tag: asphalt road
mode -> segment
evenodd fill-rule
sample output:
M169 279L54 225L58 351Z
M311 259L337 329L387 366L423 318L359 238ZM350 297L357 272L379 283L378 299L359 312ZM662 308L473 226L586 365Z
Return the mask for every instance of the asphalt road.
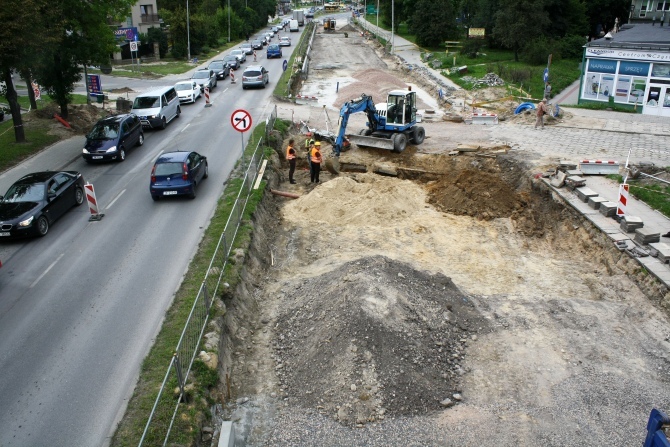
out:
M86 205L73 209L56 223L45 238L2 243L4 267L0 271L0 371L4 372L0 386L0 446L95 446L108 444L136 383L141 363L151 345L214 210L224 184L242 151L241 135L232 129L229 119L233 110L241 108L250 112L256 124L265 119L270 111L269 98L280 76L283 59L265 60L265 52L259 53L259 62L271 72L268 89L242 90L241 83L231 84L228 78L212 91L213 107L205 108L203 99L192 105L183 105L181 117L175 120L163 131L145 131L145 145L129 152L125 163L88 165L79 157L61 168L80 171L94 186L105 216L100 222L90 222ZM161 152L185 149L196 150L208 157L210 177L200 185L196 200L183 199L152 201L148 189L152 163ZM51 168L47 154L35 170ZM294 47L284 47L284 60L288 58ZM293 42L297 41L298 34L292 33Z

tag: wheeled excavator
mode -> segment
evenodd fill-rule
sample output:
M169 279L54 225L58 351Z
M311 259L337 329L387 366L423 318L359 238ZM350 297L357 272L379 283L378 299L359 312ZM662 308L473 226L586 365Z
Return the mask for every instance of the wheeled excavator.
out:
M425 131L423 127L417 126L416 117L416 92L412 91L411 87L406 90L393 90L388 93L387 102L375 105L371 97L363 94L358 98L348 101L341 107L339 129L333 148L335 155L339 156L346 137L358 145L390 150L397 153L404 151L408 142L418 145L425 140ZM345 135L350 115L363 111L367 116L367 128L361 130L358 135Z

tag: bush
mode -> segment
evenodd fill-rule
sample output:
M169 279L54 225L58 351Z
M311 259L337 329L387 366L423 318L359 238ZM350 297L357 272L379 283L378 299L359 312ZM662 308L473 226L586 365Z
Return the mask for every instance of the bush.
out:
M466 55L471 58L476 58L478 53L483 46L484 41L479 39L466 39L462 46L460 53Z
M506 79L510 82L517 84L525 83L527 81L531 79L532 75L532 70L529 68L513 68L511 69L506 69L504 74L507 76L500 76L504 79Z
M586 42L585 37L577 35L568 35L561 39L557 43L557 47L562 57L568 59L580 59L583 54L583 46Z
M546 64L548 55L552 53L549 41L544 36L527 43L524 48L522 53L522 57L524 61L532 65L541 65Z

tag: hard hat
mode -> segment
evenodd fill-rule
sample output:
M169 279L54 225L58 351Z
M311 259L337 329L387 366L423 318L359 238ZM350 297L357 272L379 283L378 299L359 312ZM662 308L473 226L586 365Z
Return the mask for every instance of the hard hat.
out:
M318 140L316 143L315 141L315 146L321 146L321 144Z

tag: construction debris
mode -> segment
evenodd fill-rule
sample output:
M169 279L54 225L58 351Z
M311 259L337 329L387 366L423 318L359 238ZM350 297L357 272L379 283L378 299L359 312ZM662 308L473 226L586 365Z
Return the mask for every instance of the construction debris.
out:
M505 81L498 76L494 73L487 73L483 78L477 79L473 77L467 76L462 78L462 80L472 83L474 88L481 87L490 87L501 86L505 85Z
M660 233L650 229L646 228L639 228L635 230L635 236L634 238L635 242L639 243L643 245L647 245L651 243L656 243L660 242Z
M644 224L641 218L634 216L624 216L621 220L620 224L620 228L623 232L628 233L636 232L637 229L641 229L644 225ZM649 242L639 241L638 242L647 244ZM636 233L636 239L638 237ZM657 242L655 241L649 241L652 242Z

